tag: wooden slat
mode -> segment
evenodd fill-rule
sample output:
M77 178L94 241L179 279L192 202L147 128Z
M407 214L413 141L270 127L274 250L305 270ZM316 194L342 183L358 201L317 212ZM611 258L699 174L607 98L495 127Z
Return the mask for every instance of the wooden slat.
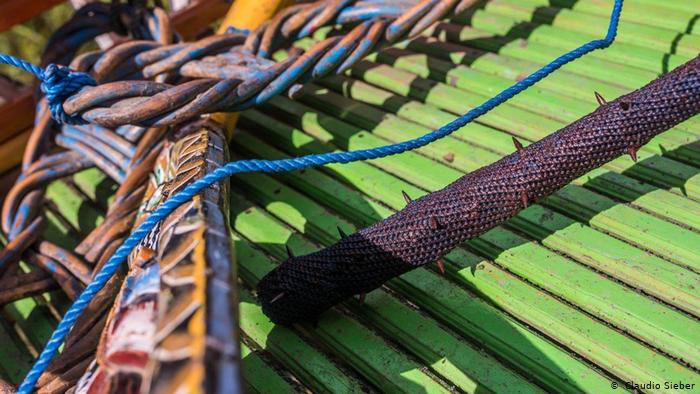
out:
M0 162L0 173L3 173L9 170L16 165L21 162L23 155L24 148L30 136L30 130L26 130L13 136L7 140L0 142L0 156L2 159Z
M259 303L248 291L242 290L240 294L240 326L243 333L283 365L307 387L315 392L339 392L346 393L359 392L363 383L354 377L349 376L324 354L304 340L295 330L283 327L277 327L266 318ZM244 258L245 264L241 264L239 273L250 283L254 283L260 272L260 268L268 265L270 259L237 234L233 234L233 238L237 257ZM251 376L245 379L250 380Z
M241 360L242 372L246 378L246 382L249 392L258 393L278 393L283 394L287 393L291 394L296 392L294 387L282 377L256 353L247 346L243 344L241 347Z
M230 2L223 0L194 0L186 7L178 10L173 13L171 17L175 30L182 34L184 38L190 40L206 26L223 17L230 6Z
M25 0L0 0L0 32L3 32L13 27L14 25L22 23L65 1L66 0L33 0L29 1Z
M32 94L26 90L20 95L4 105L0 106L0 143L4 143L31 127L34 120L34 107ZM15 164L19 162L17 160Z

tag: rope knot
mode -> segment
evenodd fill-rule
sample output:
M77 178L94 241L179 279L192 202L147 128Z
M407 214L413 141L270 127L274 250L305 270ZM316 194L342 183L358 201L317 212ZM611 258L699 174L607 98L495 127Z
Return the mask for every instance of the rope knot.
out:
M40 78L42 82L41 87L42 92L45 94L53 119L62 124L83 124L88 123L78 115L71 116L66 113L63 108L63 102L74 93L86 86L97 86L95 81L89 74L74 71L67 67L60 65L50 64L44 71Z

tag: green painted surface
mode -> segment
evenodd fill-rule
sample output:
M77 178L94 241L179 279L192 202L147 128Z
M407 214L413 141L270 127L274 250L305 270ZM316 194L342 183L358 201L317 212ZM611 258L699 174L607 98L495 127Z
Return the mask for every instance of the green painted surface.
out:
M271 366L267 364L264 360L247 346L244 344L241 345L241 368L244 375L248 377L246 384L248 392L261 393L296 393L295 388L278 375Z
M277 327L265 318L259 305L248 291L240 291L240 322L242 332L260 347L278 360L306 386L316 392L351 392L360 391L361 383L352 378L347 376L326 356L304 340L298 333L291 329L282 327ZM241 261L240 270L242 277L249 283L256 283L272 266L269 258L244 240L238 235L234 235L234 239L237 259Z

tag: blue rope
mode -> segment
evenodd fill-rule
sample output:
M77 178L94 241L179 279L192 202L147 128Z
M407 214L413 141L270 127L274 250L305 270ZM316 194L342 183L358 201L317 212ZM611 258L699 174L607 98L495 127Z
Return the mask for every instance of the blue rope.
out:
M337 152L318 154L279 160L245 160L228 163L189 185L182 191L169 198L144 220L116 251L68 310L19 388L18 394L30 394L40 376L52 360L60 346L80 315L92 299L105 285L119 267L127 261L128 256L159 222L184 203L190 200L202 190L235 174L249 172L263 172L267 173L292 171L334 163L346 163L380 158L419 148L450 134L518 94L566 64L594 50L608 47L615 40L623 0L615 0L607 33L605 38L589 42L563 55L464 115L444 126L416 139L376 148L346 152ZM48 76L50 67L45 71L36 66L11 56L0 54L0 62L12 65L32 73L42 80L43 90L53 95L49 101L51 105L60 106L60 101L85 85L94 85L94 81L64 68L56 68L63 71L53 71L54 76ZM61 109L51 110L58 121L81 121L66 115Z
M54 64L50 64L45 70L33 64L10 55L0 53L0 63L7 64L31 73L37 77L41 82L41 89L45 96L52 116L56 121L66 124L83 124L87 123L79 116L70 116L65 113L63 109L63 102L74 93L86 86L95 86L96 83L92 77L85 73L73 71L67 67Z

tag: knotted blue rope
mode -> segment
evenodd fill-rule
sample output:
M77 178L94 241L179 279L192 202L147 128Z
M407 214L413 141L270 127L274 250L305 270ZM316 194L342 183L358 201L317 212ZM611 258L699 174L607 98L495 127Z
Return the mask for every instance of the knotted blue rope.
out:
M292 171L334 163L344 163L381 158L415 149L447 136L528 88L564 65L594 50L608 47L615 39L623 0L615 0L606 37L602 39L594 40L575 49L554 60L529 76L448 124L416 139L376 148L355 151L318 154L279 160L245 160L228 163L187 186L184 190L169 198L144 220L116 251L76 300L66 313L49 340L46 346L18 389L19 394L30 394L40 376L52 360L60 346L80 315L92 299L103 287L121 265L126 262L129 255L156 226L162 220L184 203L190 200L202 190L235 174L247 172L263 172L267 173ZM44 71L40 68L24 61L7 55L0 55L0 61L20 68L35 74L43 83L43 90L52 94L53 105L60 106L60 101L85 85L94 85L94 81L69 71ZM58 121L76 121L57 109L54 115Z
M86 86L95 86L96 82L89 74L73 71L69 68L61 65L51 64L45 69L23 60L10 55L0 53L0 63L7 64L31 73L37 77L41 82L41 90L45 95L52 116L56 121L66 124L83 124L87 123L79 116L69 116L63 109L63 102L70 96Z

